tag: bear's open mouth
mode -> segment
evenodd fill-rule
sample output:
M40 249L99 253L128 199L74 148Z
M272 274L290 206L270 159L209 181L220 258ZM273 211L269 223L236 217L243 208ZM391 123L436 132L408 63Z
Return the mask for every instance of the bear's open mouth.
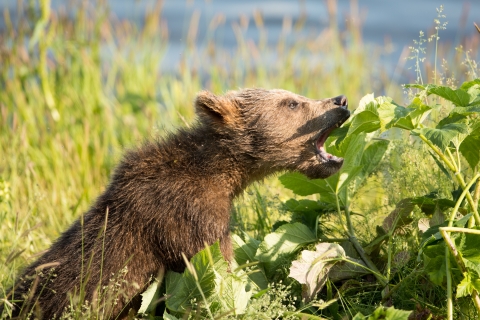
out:
M321 132L316 140L315 144L317 153L317 159L323 163L328 162L343 163L343 158L335 156L327 152L324 147L324 144L331 132L335 129L341 126L349 117L348 115L340 120L329 128Z

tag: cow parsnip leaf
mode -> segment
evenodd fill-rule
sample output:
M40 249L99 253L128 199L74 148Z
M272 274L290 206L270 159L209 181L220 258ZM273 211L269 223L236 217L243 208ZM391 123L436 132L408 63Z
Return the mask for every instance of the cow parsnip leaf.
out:
M292 224L286 224L279 227L275 232L268 234L260 244L255 258L264 263L267 276L270 276L274 274L277 267L284 263L285 258L294 254L298 248L299 248L303 245L316 241L316 236L312 233L308 227L300 223L294 223Z

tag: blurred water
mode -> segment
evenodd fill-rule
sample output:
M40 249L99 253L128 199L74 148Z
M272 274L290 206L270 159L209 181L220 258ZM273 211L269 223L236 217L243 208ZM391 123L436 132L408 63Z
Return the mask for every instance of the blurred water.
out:
M225 23L219 26L214 35L216 44L225 48L234 48L237 44L231 23L239 22L241 16L247 17L250 23L245 36L257 42L259 33L253 22L253 16L256 9L262 13L269 44L276 44L281 34L284 17L290 17L294 23L301 17L306 18L304 27L298 31L294 31L288 36L292 41L297 37L318 36L328 24L328 15L326 1L318 0L197 0L165 0L163 4L162 17L167 23L169 35L169 45L162 62L162 67L167 70L176 65L185 47L186 37L192 16L196 12L200 13L197 38L197 45L202 46L208 33L209 24L214 17L220 14L225 15ZM440 32L441 41L456 45L466 35L470 35L477 31L473 26L474 20L480 26L480 0L465 1L461 0L404 0L400 1L388 0L369 0L345 1L337 0L337 19L340 28L344 28L350 17L349 12L356 11L361 20L361 27L365 42L388 48L389 54L381 61L391 73L397 64L404 61L399 59L403 48L412 44L414 39L418 39L419 30L427 31L433 27L433 21L437 15L436 8L443 4L448 23L447 29ZM121 19L127 19L141 25L146 11L150 10L157 0L108 0L112 13ZM0 9L8 8L15 11L17 0L0 0ZM57 8L65 4L65 0L52 0L52 7ZM0 20L0 29L3 22L3 16Z

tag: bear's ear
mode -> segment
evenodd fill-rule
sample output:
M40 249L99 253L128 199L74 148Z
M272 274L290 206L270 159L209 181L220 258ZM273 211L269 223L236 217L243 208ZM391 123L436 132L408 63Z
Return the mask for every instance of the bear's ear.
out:
M237 104L235 100L229 97L223 96L217 96L212 93L208 91L201 91L197 96L195 102L195 107L198 114L202 117L206 117L211 120L218 123L219 122L224 125L231 125L236 123L240 115L240 111Z

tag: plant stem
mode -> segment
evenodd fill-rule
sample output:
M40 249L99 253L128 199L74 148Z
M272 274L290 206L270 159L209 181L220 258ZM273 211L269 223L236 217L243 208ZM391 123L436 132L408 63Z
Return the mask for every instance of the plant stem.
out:
M466 268L461 257L459 256L454 244L449 237L448 232L444 229L440 227L440 231L447 244L445 251L446 278L447 282L447 319L453 320L453 298L452 277L450 272L451 268L450 263L450 251L454 257L457 264L463 273L467 272ZM480 176L478 173L469 183L467 186L465 186L463 191L456 203L450 215L449 220L448 227L452 227L454 220L454 218L463 200L468 193L469 195L469 189L473 184ZM473 299L476 304L479 300L478 293L474 290L472 294ZM476 305L479 311L480 304Z
M446 151L447 153L455 170L453 171L456 172L460 172L459 168L456 163L455 160L455 159L452 154L449 148L447 146Z
M469 195L469 190L470 188L475 182L479 177L480 179L480 174L477 174L464 188L464 189L453 209L450 215L448 226L450 227L454 226L453 225L454 218L463 200L468 193Z
M449 259L449 254L451 253L455 260L461 272L464 273L468 272L468 271L461 257L456 249L455 245L449 235L448 232L454 231L468 233L476 234L480 235L480 230L475 230L463 228L444 227L440 227L439 230L447 245L446 247L447 279L447 300L448 302L447 307L449 310L448 319L453 319L453 306L450 306L452 299L451 276L449 270L450 270ZM478 312L480 313L480 298L477 291L474 289L472 292L472 299ZM449 277L450 279L450 288L449 285ZM449 316L451 311L451 317Z
M422 134L420 134L419 137L438 155L444 162L454 174L457 181L462 188L465 190L466 184L461 174L456 170L456 166L451 163L444 154L440 151L438 147L437 147ZM471 207L473 212L476 225L480 225L480 216L478 212L477 206L476 206L470 193L467 191L466 196L468 201Z
M477 181L477 183L474 191L473 200L474 205L478 210L478 204L480 197L480 177Z
M467 233L471 234L480 235L480 230L474 229L463 228L457 227L442 227L438 228L447 232L458 232Z
M381 284L382 286L386 286L388 284L388 280L383 276L376 266L365 252L363 248L356 237L351 220L351 218L347 205L345 208L346 225L346 229L347 235L350 241L353 245L360 256L367 266L369 268L372 270L374 275ZM339 207L338 200L338 196L337 199L337 204Z
M450 271L451 267L450 266L449 247L448 245L445 249L445 257L446 271L447 293L447 319L449 320L453 320L453 294L452 283L452 279Z

